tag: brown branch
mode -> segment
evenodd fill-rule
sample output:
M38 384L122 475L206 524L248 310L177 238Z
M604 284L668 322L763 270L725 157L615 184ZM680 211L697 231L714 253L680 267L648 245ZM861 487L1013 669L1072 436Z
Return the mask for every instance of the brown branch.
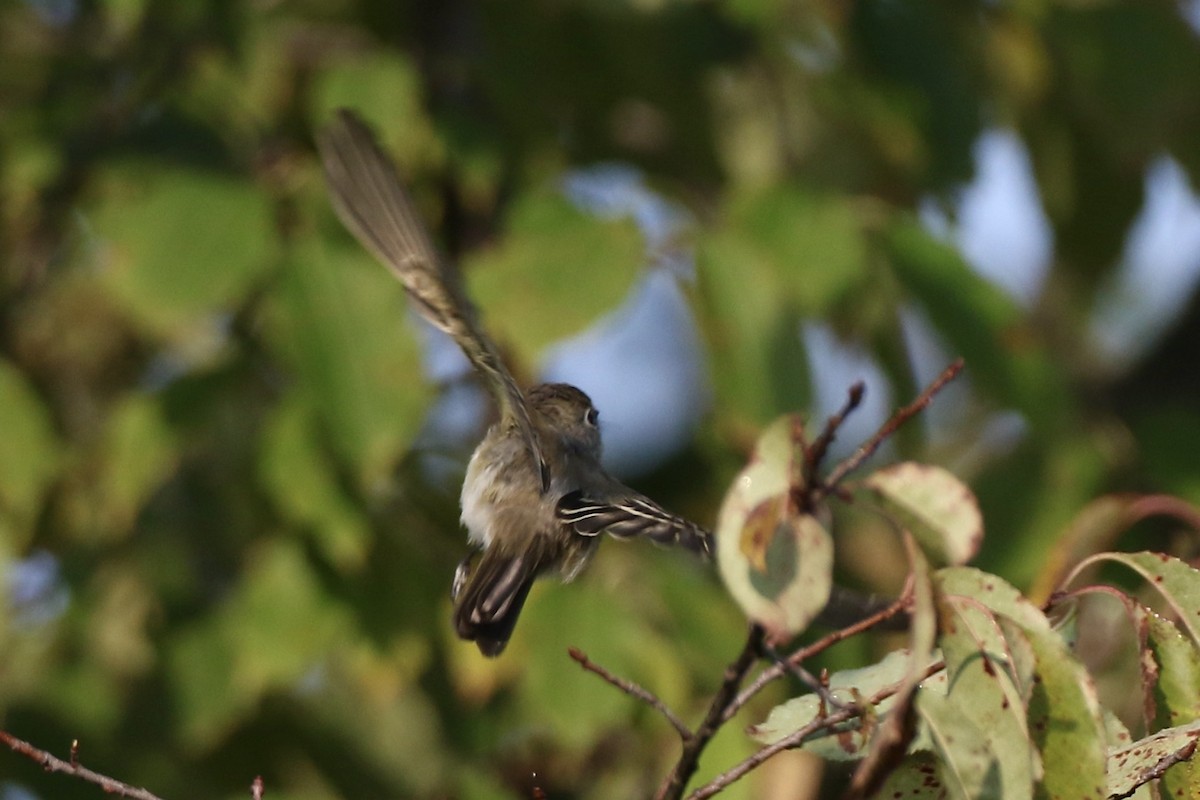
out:
M138 800L163 800L143 788L134 787L81 766L78 762L78 741L72 741L70 761L63 760L24 741L19 739L5 731L0 731L0 743L40 765L47 772L71 775L98 786L107 794Z
M687 800L704 800L715 795L759 766L777 753L798 747L806 740L818 732L848 721L861 714L863 710L858 706L846 708L814 720L786 737L757 751L746 759L720 775L688 796ZM879 691L866 701L866 705L874 706L899 691L903 682L899 682ZM944 662L938 662L927 667L923 680L944 668Z
M805 486L818 485L817 474L830 446L836 437L836 433L850 413L859 407L865 394L865 384L859 380L850 387L846 404L835 414L827 419L824 429L805 453L805 459L803 475Z
M830 492L850 473L858 468L877 451L879 447L905 423L928 406L939 391L962 371L964 364L963 359L959 358L951 364L911 403L897 410L876 432L871 438L864 443L850 456L836 465L824 483L824 493Z
M749 686L742 690L728 707L721 722L728 721L760 691L769 683L777 679L789 671L789 665L798 665L838 643L881 624L891 618L904 613L909 603L908 596L902 596L888 607L853 624L832 632L819 640L797 650L788 656L785 663L777 662L763 669Z
M714 696L704 720L692 736L685 740L683 750L675 768L661 786L655 796L656 800L680 800L687 784L697 769L702 752L725 720L726 708L736 700L738 690L746 675L759 657L765 634L763 627L755 624L750 626L746 642L741 652L726 669L721 686Z
M623 692L642 701L661 714L676 730L686 743L694 734L665 703L650 691L631 681L616 676L603 667L590 660L587 655L578 648L570 647L568 651L571 658L587 671L594 673Z

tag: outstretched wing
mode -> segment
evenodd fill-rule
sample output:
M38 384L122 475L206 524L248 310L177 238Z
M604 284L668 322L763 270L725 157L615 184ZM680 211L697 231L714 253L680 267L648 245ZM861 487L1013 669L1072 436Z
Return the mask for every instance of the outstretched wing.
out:
M620 538L643 537L663 545L681 545L709 558L712 552L712 537L710 532L683 518L669 513L648 498L631 490L614 497L590 497L580 489L562 496L556 507L558 519L582 536L594 536L604 533Z
M454 339L486 382L499 405L502 422L517 424L541 473L543 491L549 487L549 471L522 392L500 358L491 340L485 335L455 273L448 269L438 254L389 158L380 148L369 128L353 113L343 108L320 136L318 142L327 181L338 216L355 237L400 280L422 316Z

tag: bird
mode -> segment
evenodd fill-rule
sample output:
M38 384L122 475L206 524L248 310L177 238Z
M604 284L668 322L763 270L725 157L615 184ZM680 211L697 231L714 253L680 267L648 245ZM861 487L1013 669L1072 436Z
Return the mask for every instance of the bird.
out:
M486 334L456 272L440 256L394 166L365 122L352 111L342 108L319 134L317 144L334 210L353 236L400 280L418 313L457 342L494 397L500 412L469 459L461 494L461 518L471 550L456 569L452 586L454 630L461 639L473 641L484 656L497 657L505 648L535 580L554 574L565 582L574 579L589 561L602 534L620 539L643 538L662 545L680 545L710 560L713 553L712 534L703 527L667 511L646 496L623 484L604 469L598 411L585 391L566 383L542 383L524 393Z

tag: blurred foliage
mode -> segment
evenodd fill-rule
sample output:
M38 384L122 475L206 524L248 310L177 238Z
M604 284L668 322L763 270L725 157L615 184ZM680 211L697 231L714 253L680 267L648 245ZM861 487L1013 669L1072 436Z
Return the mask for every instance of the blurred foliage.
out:
M951 467L977 489L988 528L980 563L1025 587L1074 514L1100 492L1152 488L1200 501L1194 369L1200 303L1131 369L1115 375L1090 352L1086 320L1141 206L1146 165L1169 153L1200 185L1200 39L1173 2L863 3L735 1L311 3L20 1L0 5L0 720L5 728L60 753L76 737L86 764L169 797L242 797L260 772L272 797L528 797L535 783L553 797L644 797L678 755L674 731L572 664L563 651L572 644L694 717L742 640L743 617L707 569L673 553L610 545L579 584L538 586L509 652L493 663L453 639L448 622L448 581L465 547L456 526L456 485L429 479L412 451L436 388L422 378L418 337L404 322L402 292L333 220L313 153L313 133L336 105L354 106L381 131L446 251L457 259L519 374L530 375L540 349L610 310L633 282L640 259L633 227L575 211L550 188L569 168L614 160L632 163L698 220L678 244L697 253L694 307L709 344L715 409L692 448L643 486L667 505L709 521L762 424L812 401L798 322L817 318L873 352L901 399L916 385L900 313L920 308L952 354L966 355L972 392L958 396L954 429L933 450L909 433L900 448ZM989 126L1011 127L1028 145L1056 243L1045 293L1029 310L971 272L958 254L915 222L922 197L948 198L972 174L972 143ZM835 532L844 579L895 590L904 562L888 533L852 514ZM6 758L1 773L46 797L95 797L97 791ZM978 438L985 421L999 409L1019 410L1029 427L1017 447L993 452ZM753 747L732 725L701 763L702 779ZM1169 526L1139 525L1136 543L1165 548L1178 538ZM770 796L772 772L728 792L729 797Z

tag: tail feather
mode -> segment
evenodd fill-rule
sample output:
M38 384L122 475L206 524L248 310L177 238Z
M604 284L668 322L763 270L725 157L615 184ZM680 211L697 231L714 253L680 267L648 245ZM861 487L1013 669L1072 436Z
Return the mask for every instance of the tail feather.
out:
M475 642L483 655L495 658L506 647L538 571L531 558L526 555L511 556L494 550L485 551L476 568L466 578L466 584L457 599L454 615L455 628L461 638Z

